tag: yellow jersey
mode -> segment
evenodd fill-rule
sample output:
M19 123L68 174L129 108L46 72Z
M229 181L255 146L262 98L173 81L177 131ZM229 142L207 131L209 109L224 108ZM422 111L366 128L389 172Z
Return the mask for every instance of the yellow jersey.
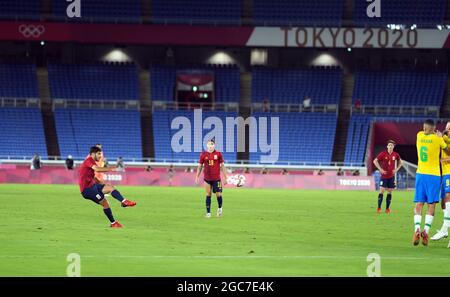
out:
M417 139L416 144L418 156L418 166L417 173L431 175L440 176L440 153L441 149L446 149L447 145L442 137L438 137L435 133L429 134L425 134L424 130L417 133Z
M442 162L442 175L450 175L450 161L448 162ZM447 151L443 149L442 151L441 149L441 158L450 158L450 152ZM450 138L445 135L443 137L444 140L447 144L448 146L450 143Z

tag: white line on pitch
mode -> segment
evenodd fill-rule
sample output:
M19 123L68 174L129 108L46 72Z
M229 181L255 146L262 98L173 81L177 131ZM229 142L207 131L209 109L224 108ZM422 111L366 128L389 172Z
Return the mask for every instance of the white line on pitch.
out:
M300 255L287 255L283 256L271 255L255 255L251 256L239 255L219 255L215 256L199 255L84 255L80 253L81 258L121 258L154 259L337 259L335 260L345 259L366 260L366 256L338 256L324 255L320 256ZM433 260L450 261L450 257L446 258L424 257L413 257L391 256L381 256L381 260L403 260L407 261L412 260ZM64 257L66 256L50 255L0 255L0 258L57 258Z

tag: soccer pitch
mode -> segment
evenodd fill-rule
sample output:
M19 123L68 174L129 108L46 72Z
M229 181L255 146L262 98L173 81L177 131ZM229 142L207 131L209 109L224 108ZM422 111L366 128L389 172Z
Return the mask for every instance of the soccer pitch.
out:
M376 213L377 192L276 190L236 188L224 190L224 218L215 218L217 203L213 196L212 210L213 218L204 218L204 193L202 188L138 187L118 187L124 196L137 201L138 205L133 208L122 208L112 197L108 198L116 218L125 226L121 229L111 229L100 207L81 197L77 186L51 185L0 185L0 197L2 204L0 208L0 276L65 276L68 264L67 255L75 252L81 256L81 276L365 276L368 265L367 257L369 253L378 253L381 258L381 276L450 276L450 251L446 248L448 241L430 242L428 247L412 245L413 221L413 192L394 192L391 215ZM442 212L438 206L431 234L442 224Z

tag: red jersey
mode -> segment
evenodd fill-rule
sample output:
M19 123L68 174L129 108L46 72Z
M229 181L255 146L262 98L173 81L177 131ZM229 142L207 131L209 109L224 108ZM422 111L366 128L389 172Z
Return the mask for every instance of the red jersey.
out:
M386 174L382 174L381 177L384 179L388 179L393 177L394 175L395 165L395 161L399 161L401 160L400 156L397 152L393 151L390 155L387 150L380 152L376 158L378 161L381 167L385 172L386 170Z
M96 163L96 161L91 157L87 157L89 158L85 159L81 166L79 170L79 182L80 192L83 192L83 190L90 187L95 184L94 175L95 177L95 172L92 168Z
M201 153L200 157L199 164L202 164L204 167L204 179L208 181L215 181L220 180L220 165L225 162L224 161L224 160L221 153L216 151L214 151L211 153L205 151Z
M102 183L104 183L105 175L103 172L94 172L96 178ZM101 152L101 156L99 160L100 161L96 161L96 165L100 167L104 167L105 164L103 152ZM90 154L88 154L85 159L85 160L89 158L90 156Z

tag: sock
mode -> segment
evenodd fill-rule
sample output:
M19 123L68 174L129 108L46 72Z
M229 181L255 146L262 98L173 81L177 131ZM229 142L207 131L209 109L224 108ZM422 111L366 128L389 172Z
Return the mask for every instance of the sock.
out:
M382 203L383 199L383 194L381 193L379 193L378 198L378 208L381 208Z
M448 228L450 227L450 202L446 202L445 204L446 208L444 210L444 222L443 227L446 228L442 231L447 232L448 232Z
M386 204L386 209L389 209L390 207L392 196L392 195L390 192L388 195L387 193Z
M414 215L414 230L415 232L418 228L419 230L420 232L421 226L422 216L420 215Z
M210 213L211 201L211 196L206 196L206 207L207 213Z
M114 223L115 222L112 212L113 211L109 208L105 209L103 209L103 210L105 214L108 218L111 223Z
M115 190L111 192L112 197L113 197L120 202L122 202L124 199L122 195L121 195L119 191Z
M446 216L446 209L441 210L443 211L443 223L440 230L442 232L447 232L446 219L445 220Z
M425 225L424 229L426 233L429 233L429 231L431 227L432 221L433 223L434 216L430 215L427 214L425 218Z
M217 196L218 208L222 208L222 203L223 199L222 201L222 196L218 197Z

